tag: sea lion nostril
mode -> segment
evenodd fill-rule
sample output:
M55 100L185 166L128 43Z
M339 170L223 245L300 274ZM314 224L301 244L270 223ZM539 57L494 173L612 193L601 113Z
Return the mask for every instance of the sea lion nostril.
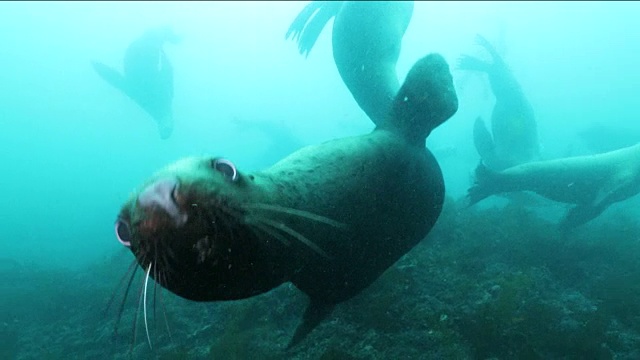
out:
M170 179L165 179L157 181L146 187L138 197L138 200L141 206L146 207L158 206L165 207L161 205L168 200L170 201L174 201L174 197L178 184L178 179L172 178Z
M118 219L115 224L115 230L116 236L119 242L124 245L124 246L129 247L131 246L130 239L131 239L131 235L128 223L123 220L119 219Z
M181 226L187 221L187 214L181 209L179 204L176 200L177 192L179 188L179 181L174 177L156 181L150 185L146 187L138 197L138 205L143 208L154 211L159 210L163 211L170 216L176 226Z

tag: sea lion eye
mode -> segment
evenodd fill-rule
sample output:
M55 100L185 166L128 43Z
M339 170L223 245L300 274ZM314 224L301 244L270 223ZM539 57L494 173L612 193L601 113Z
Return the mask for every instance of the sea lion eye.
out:
M131 244L130 241L131 235L128 223L120 219L118 219L115 224L115 230L116 236L119 242L125 246L130 248Z
M228 160L220 158L216 158L218 159L213 159L212 163L212 167L223 174L226 178L232 181L236 181L238 178L238 173L236 167Z

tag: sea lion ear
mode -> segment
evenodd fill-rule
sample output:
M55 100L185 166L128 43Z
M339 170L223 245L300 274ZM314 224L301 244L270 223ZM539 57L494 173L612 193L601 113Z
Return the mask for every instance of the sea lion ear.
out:
M392 105L391 118L390 123L396 127L406 136L422 141L429 135L432 130L451 117L458 110L458 101L449 67L445 59L440 54L430 54L419 60L410 70Z

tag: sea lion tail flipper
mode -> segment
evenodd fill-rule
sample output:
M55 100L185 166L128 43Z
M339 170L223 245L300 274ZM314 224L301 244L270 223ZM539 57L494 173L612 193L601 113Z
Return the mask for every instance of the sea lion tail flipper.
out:
M484 163L489 165L494 164L497 156L494 142L490 133L481 117L477 117L476 121L474 122L473 133L473 139L474 145L480 157Z
M285 35L286 40L291 37L298 42L299 53L307 57L327 22L338 13L342 5L342 1L313 1L304 8L293 21Z
M301 323L297 328L292 338L286 349L290 349L299 343L323 320L330 314L334 307L334 304L332 304L312 299L306 309Z
M475 182L473 186L468 189L467 196L467 206L469 207L489 196L497 193L496 188L499 183L500 173L490 169L481 161L475 171Z
M389 118L381 127L394 131L398 131L408 140L414 142L418 145L424 146L424 141L431 131L455 114L458 108L458 100L449 66L445 59L439 54L434 53L426 56L416 62L409 72L405 80L393 101Z
M125 78L116 70L102 63L96 61L92 61L91 63L94 69L103 79L116 88L125 93L128 93L127 87Z

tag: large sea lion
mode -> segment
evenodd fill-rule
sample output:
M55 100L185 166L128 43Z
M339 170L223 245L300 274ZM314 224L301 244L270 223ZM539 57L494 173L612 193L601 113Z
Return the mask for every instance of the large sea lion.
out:
M96 72L107 82L131 98L156 121L161 138L166 139L172 134L173 128L172 104L173 94L173 69L163 49L165 42L176 43L180 40L169 26L147 30L144 34L129 45L126 51L123 64L124 76L116 70L98 61L92 61L92 65Z
M310 303L290 345L298 343L339 303L349 299L371 284L390 266L426 236L440 214L444 198L443 176L435 158L425 147L425 140L432 130L449 118L457 111L458 102L448 65L440 55L431 54L418 61L409 72L394 101L384 125L365 135L338 139L300 149L265 170L252 173L242 173L228 160L216 157L187 158L170 165L153 176L123 206L117 218L116 233L119 240L132 251L141 267L159 284L179 296L196 301L212 301L242 299L264 293L285 282L291 282L310 297Z
M481 117L477 118L474 124L473 135L475 146L483 162L490 168L494 170L501 170L512 166L539 159L539 146L537 126L533 110L520 85L506 63L491 44L482 35L477 35L476 40L491 56L491 61L487 62L468 55L461 55L457 65L457 69L479 71L487 74L495 100L491 120L491 131L490 133Z
M518 191L531 191L552 200L576 205L567 214L561 223L561 229L569 229L588 222L599 215L612 204L630 198L640 192L640 143L636 145L610 152L595 155L571 157L553 160L532 162L512 167L499 172L492 171L481 164L476 171L476 184L469 189L468 198L471 205L493 194Z
M332 33L332 46L335 63L342 79L360 107L376 125L382 125L386 121L393 100L400 86L396 70L396 65L400 52L402 39L413 14L413 2L401 1L313 1L305 7L292 23L285 37L297 39L300 52L307 55L327 22L335 16Z

